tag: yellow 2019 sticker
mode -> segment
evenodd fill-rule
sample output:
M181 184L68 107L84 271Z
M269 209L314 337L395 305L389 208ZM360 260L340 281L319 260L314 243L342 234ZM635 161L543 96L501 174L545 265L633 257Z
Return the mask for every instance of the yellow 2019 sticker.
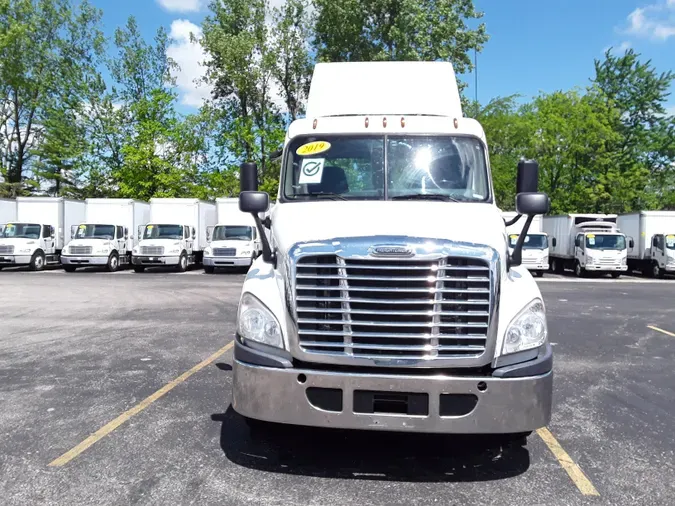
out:
M666 238L668 240L675 240L675 235L667 235Z
M587 236L590 240L591 239L595 238L595 234L587 234Z
M326 141L314 141L301 146L296 150L296 154L302 156L313 155L321 153L327 151L331 148L331 144Z
M510 237L512 239L518 239L519 236L516 234L511 234Z

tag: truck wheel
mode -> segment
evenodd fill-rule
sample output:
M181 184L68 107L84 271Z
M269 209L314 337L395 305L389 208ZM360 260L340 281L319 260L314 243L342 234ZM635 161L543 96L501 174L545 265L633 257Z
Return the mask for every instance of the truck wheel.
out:
M30 262L29 267L31 271L42 271L45 266L45 254L39 251L34 253L32 257Z
M612 278L617 279L621 276L621 273L619 272L613 272L611 273L610 273Z
M543 271L539 270L537 271L535 271L536 276L540 278L543 277L544 273Z
M212 266L206 266L205 264L204 269L205 273L208 274L212 274L215 272L215 268Z
M580 262L577 261L575 264L575 275L580 278L583 277L584 277L585 273L584 270L581 265Z
M106 268L108 272L115 272L118 270L119 266L119 258L117 254L118 253L113 252L110 256L107 263Z
M664 274L663 270L659 267L658 263L654 263L652 269L652 276L654 277L658 277L660 278L664 276Z
M187 255L184 253L182 253L179 259L179 262L176 267L176 271L179 272L184 272L187 270L188 264Z
M72 273L76 271L76 267L71 265L64 265L63 267L64 271L68 273Z
M134 266L134 272L137 273L143 273L145 270L145 266Z

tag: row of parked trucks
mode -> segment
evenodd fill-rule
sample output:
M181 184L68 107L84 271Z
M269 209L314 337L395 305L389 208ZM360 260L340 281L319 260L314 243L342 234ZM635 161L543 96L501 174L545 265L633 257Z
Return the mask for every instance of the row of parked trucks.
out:
M675 211L644 211L625 215L607 214L573 214L553 216L535 216L523 244L522 265L539 277L547 270L560 274L565 270L573 270L577 276L581 277L589 273L609 274L617 279L624 272L640 271L646 276L660 277L669 272L675 272ZM516 212L503 212L511 252L521 232L524 220L519 220Z
M247 266L262 252L254 220L250 214L242 213L238 207L238 199L222 198L213 203L189 198L152 198L149 203L128 199L97 198L80 201L63 198L37 197L20 197L14 200L0 200L0 268L11 266L29 266L31 270L42 270L45 266L61 264L67 272L74 272L78 267L100 266L114 273L122 265L132 265L136 272L143 272L147 267L170 266L182 272L192 265L203 264L207 273L218 267Z

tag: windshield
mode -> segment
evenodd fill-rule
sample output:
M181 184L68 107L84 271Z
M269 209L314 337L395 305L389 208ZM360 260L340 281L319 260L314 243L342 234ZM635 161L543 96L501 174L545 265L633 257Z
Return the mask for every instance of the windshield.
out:
M666 234L665 239L666 248L673 250L675 250L675 235L667 235Z
M76 239L92 238L105 239L113 239L115 234L115 226L111 225L80 225L77 230L75 236Z
M323 136L295 139L289 144L283 180L283 197L290 200L311 200L325 198L344 200L374 200L437 197L441 200L487 201L489 196L487 169L482 141L473 137L445 136Z
M590 249L615 250L621 250L626 249L626 243L624 235L602 235L588 234L586 237L586 247Z
M544 249L548 248L548 241L546 235L538 234L529 234L525 236L525 241L523 245L523 249ZM511 234L509 240L510 238L510 247L515 247L518 239L519 235Z
M5 225L0 237L5 238L13 238L36 239L40 239L41 226L37 224L13 223L9 223Z
M231 240L239 240L248 241L252 240L252 227L248 226L217 226L214 231L213 239L214 241Z
M143 236L143 239L183 239L183 227L180 225L151 225L146 226Z

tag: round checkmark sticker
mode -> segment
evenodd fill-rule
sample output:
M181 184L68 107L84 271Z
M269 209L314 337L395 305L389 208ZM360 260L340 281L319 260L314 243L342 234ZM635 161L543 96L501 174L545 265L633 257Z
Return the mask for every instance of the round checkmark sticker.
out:
M298 183L301 184L315 184L321 182L325 159L321 158L312 158L308 159L303 159L301 167L301 171Z

